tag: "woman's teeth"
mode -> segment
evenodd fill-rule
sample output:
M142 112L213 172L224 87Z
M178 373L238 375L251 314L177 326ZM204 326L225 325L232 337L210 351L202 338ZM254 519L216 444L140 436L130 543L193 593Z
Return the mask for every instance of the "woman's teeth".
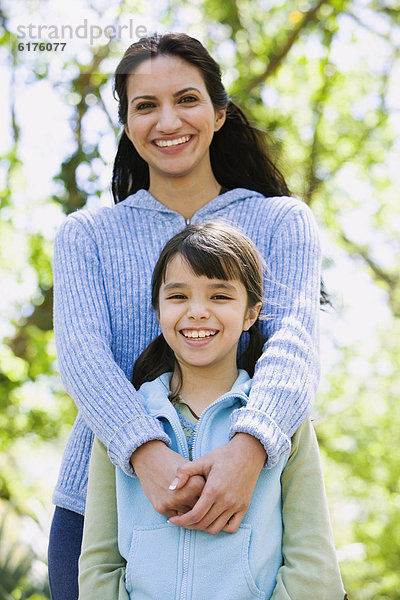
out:
M185 337L190 338L201 338L210 337L216 334L218 332L216 331L196 330L184 330L186 331L182 331L182 333Z
M160 147L166 147L175 146L180 144L185 143L189 140L191 136L189 135L173 140L157 140L156 139L155 144Z

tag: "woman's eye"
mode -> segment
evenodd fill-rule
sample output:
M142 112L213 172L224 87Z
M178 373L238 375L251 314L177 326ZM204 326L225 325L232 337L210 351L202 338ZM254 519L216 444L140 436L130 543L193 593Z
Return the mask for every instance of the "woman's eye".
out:
M213 296L213 299L220 300L228 300L232 299L228 296L223 294L217 294Z
M154 106L154 104L149 102L145 102L141 103L136 106L136 110L140 111L141 110L145 110Z
M193 96L186 96L181 99L181 102L185 103L189 103L196 102L197 100L197 98Z

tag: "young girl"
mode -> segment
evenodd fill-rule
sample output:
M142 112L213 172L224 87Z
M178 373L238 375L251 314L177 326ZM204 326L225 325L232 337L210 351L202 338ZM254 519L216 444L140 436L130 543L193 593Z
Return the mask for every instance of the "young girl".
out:
M212 535L206 532L175 527L166 517L155 511L136 476L130 477L117 467L115 472L102 445L96 441L91 464L80 569L80 598L109 600L136 599L246 600L251 598L341 600L345 596L333 545L317 443L310 421L306 420L293 437L291 455L285 452L273 468L262 470L254 490L250 506L237 532ZM191 225L173 237L163 249L155 267L152 280L152 305L157 314L162 333L148 346L135 363L132 381L142 396L149 414L158 419L171 440L172 449L193 460L227 443L231 419L247 402L255 365L265 342L257 326L263 299L263 276L260 257L253 243L235 228L224 224L208 223ZM237 361L238 349L243 350L242 332L247 332L247 345Z

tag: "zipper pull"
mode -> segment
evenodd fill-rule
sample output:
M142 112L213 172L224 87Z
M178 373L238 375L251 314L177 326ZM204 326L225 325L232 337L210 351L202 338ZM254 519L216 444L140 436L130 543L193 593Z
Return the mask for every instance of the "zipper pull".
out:
M185 219L186 226L190 225L191 224L191 220L188 218Z

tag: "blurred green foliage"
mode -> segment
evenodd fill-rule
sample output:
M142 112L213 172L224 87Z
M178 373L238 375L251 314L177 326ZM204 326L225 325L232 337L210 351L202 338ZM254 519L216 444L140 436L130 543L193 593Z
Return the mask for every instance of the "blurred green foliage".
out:
M380 290L386 313L385 326L371 328L372 349L351 341L344 344L334 330L341 317L340 297L329 336L337 357L317 397L317 430L325 462L327 485L345 584L351 600L400 599L400 494L399 487L400 455L396 442L400 430L399 383L400 331L400 215L396 185L398 178L398 103L395 99L394 82L399 83L400 10L397 2L341 0L307 2L251 0L198 0L193 4L180 0L170 0L159 21L170 30L184 30L203 41L221 65L229 93L259 127L271 133L271 149L278 158L294 193L302 197L312 208L328 240L345 254L354 271L362 271L369 280L370 290ZM36 444L58 438L72 423L76 412L72 401L64 393L58 377L52 327L52 234L20 225L22 215L28 223L33 205L20 203L21 191L30 197L20 151L21 132L13 87L9 96L11 143L1 163L6 175L0 186L0 272L11 300L4 310L7 326L0 342L0 446L1 450L0 495L4 502L22 513L29 512L27 497L33 491L16 482L15 470L9 459L21 438ZM92 46L90 61L70 57L63 67L72 74L61 82L53 79L47 63L40 56L31 63L30 84L48 79L63 101L69 106L72 141L54 178L54 191L40 199L46 210L71 212L104 196L106 188L98 169L109 164L101 142L104 135L118 136L118 127L106 101L111 59L115 65L125 48L116 41L105 46ZM9 30L6 15L2 12L1 44L8 49L10 71L22 73L26 56L16 51L16 38ZM107 125L88 138L86 119L94 109L102 111ZM140 1L120 2L119 13L145 14L146 9ZM326 275L335 265L334 254L326 257ZM361 293L353 302L364 306L370 299ZM26 564L21 560L21 577ZM83 165L86 177L79 176ZM20 296L13 290L25 289Z

